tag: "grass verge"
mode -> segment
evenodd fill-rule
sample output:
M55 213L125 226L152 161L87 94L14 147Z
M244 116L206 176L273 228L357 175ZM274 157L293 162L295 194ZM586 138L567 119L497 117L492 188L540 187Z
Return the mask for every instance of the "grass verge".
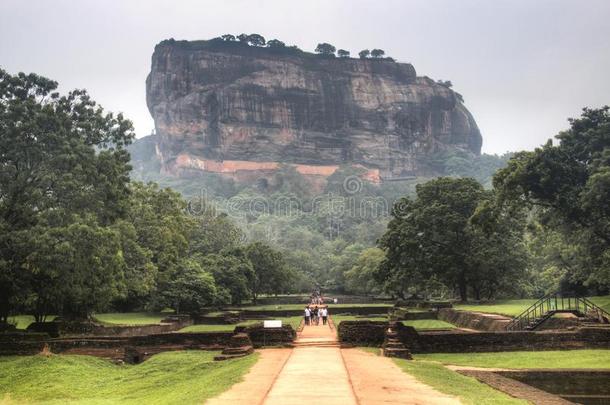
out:
M105 360L88 356L50 356L0 357L0 402L30 402L50 404L163 404L169 403L192 404L199 403L221 393L239 381L257 360L258 354L238 359L214 363L213 358L218 352L192 351L160 353L140 365L115 365Z
M470 405L507 405L528 404L527 401L520 400L513 398L482 383L471 377L467 377L446 368L439 363L415 360L411 361L400 359L393 359L402 370L411 375L421 382L427 384L443 393L459 397L462 403Z
M444 353L420 354L413 356L418 360L428 360L440 362L444 364L493 368L513 368L517 369L532 368L599 368L610 369L610 350L571 350L567 351L525 351L509 352L487 353Z

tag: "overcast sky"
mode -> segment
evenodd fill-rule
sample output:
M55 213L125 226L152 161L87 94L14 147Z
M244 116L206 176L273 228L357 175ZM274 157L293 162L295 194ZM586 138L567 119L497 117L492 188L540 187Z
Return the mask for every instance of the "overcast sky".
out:
M597 107L610 103L610 0L377 0L373 1L343 0L245 0L138 1L122 0L0 0L0 66L10 72L36 72L60 82L62 92L74 88L86 88L107 110L124 112L134 122L138 136L149 134L154 125L145 103L145 82L154 45L164 39L207 39L226 33L259 33L268 39L277 38L311 52L319 42L329 42L354 54L364 48L380 47L399 61L413 63L419 75L452 81L455 90L463 94L467 108L472 112L483 134L483 152L494 153L534 148L567 126L566 118L578 116L583 106Z

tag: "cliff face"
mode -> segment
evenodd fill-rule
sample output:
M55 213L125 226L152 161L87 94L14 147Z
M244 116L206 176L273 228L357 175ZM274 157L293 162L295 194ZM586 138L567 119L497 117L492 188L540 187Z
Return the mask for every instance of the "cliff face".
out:
M157 45L152 58L152 69L147 80L147 104L155 122L157 137L157 150L164 172L179 174L194 170L218 172L244 179L272 172L282 163L294 165L300 173L310 176L329 176L340 165L351 164L367 168L370 180L422 174L428 170L426 160L433 153L454 148L480 153L481 135L473 118L453 91L426 78L417 77L413 65L388 61L328 58L305 53L248 47L241 44L206 41L189 42L168 40Z

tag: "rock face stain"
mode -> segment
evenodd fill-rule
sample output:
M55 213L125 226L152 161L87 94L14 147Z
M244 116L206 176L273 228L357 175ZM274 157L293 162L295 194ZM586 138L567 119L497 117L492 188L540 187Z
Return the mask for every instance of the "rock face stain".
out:
M155 123L158 155L164 172L179 175L188 169L228 174L236 178L248 171L247 180L256 175L267 176L283 164L293 165L304 176L328 177L342 164L367 168L363 177L373 181L412 175L430 174L429 158L438 151L457 150L480 154L482 139L476 123L456 93L426 77L418 77L412 65L382 60L370 60L327 58L300 52L249 47L242 44L213 41L167 41L157 44L152 59L152 68L147 80L147 104Z

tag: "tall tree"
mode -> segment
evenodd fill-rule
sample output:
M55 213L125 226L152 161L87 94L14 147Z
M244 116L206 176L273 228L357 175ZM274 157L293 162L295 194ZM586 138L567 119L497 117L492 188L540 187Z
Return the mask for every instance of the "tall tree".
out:
M314 51L324 56L334 56L336 49L334 46L328 43L319 43Z
M292 271L287 267L282 254L269 246L261 242L255 242L250 244L246 248L246 254L252 265L254 275L250 288L252 295L253 302L256 303L258 297L261 293L276 294L289 290L290 286L290 282L293 277Z
M550 139L546 145L531 152L516 153L510 160L506 168L499 170L494 178L494 185L499 191L500 202L511 207L535 207L535 214L540 223L562 233L565 243L575 246L582 254L578 255L580 263L569 268L559 262L573 281L578 280L590 285L610 286L610 183L610 108L606 106L599 109L584 109L581 118L569 120L571 127L555 136L561 142L555 146Z
M104 227L109 226L126 214L129 191L129 155L124 147L133 140L132 124L122 116L104 112L84 90L75 90L62 97L55 91L58 83L37 75L20 73L13 76L0 69L0 230L0 298L0 321L5 320L12 307L21 303L31 287L27 282L32 276L28 274L27 261L30 250L17 242L24 239L20 235L33 232L48 233L55 228L69 232L88 228L92 233L105 234ZM96 308L95 303L80 304L74 301L74 307ZM122 278L122 274L111 272L113 285ZM80 255L78 261L87 264L89 259ZM86 249L92 255L97 254L95 249ZM83 272L94 272L96 268L87 268ZM92 274L89 282L96 280L97 275ZM94 293L93 298L101 298Z
M370 53L371 52L367 49L364 49L358 53L360 59L367 59L369 57Z
M456 285L461 300L467 301L469 284L474 278L470 273L473 267L471 260L474 250L475 235L470 227L470 220L478 206L485 199L485 193L481 185L472 179L439 178L417 186L417 199L413 201L405 198L396 204L392 213L393 218L388 225L388 230L380 241L380 247L386 251L386 259L382 264L377 274L378 280L386 282L390 280L403 288L397 292L404 291L404 286L421 289L422 281L434 276L450 285Z
M372 58L378 59L383 57L385 55L385 51L381 49L373 49L370 54Z
M346 50L342 49L340 49L337 51L337 55L341 58L349 58L350 56L350 52Z

